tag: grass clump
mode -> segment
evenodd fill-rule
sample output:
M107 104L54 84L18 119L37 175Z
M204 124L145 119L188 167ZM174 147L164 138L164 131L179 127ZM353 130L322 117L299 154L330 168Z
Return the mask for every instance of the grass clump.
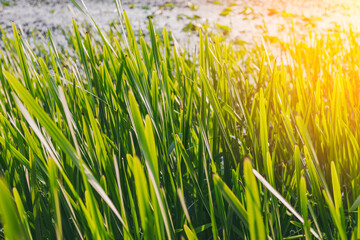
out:
M224 4L220 1L216 1L216 0L212 2L213 4L218 5L222 5Z
M233 10L231 7L227 7L219 14L222 16L226 16L230 14Z
M9 6L12 4L8 1L2 1L1 4L2 2L2 6L6 7L4 6Z
M337 239L359 239L359 225L360 186L356 184L359 177L359 105L358 97L360 71L358 57L360 49L357 43L358 35L351 31L325 36L311 35L310 44L296 40L280 44L288 59L279 65L265 47L240 48L200 34L199 52L191 55L170 44L166 29L159 36L149 21L150 41L136 37L125 14L126 35L112 29L107 34L86 32L74 22L72 32L68 34L69 46L67 50L59 50L48 32L48 48L31 49L13 27L14 39L3 32L0 68L0 175L0 209L2 228L0 238L99 239L173 239L183 237L189 239L292 239L296 238Z
M189 8L194 11L197 11L199 9L199 5L193 3L189 1L188 3L187 1L187 4L188 8Z

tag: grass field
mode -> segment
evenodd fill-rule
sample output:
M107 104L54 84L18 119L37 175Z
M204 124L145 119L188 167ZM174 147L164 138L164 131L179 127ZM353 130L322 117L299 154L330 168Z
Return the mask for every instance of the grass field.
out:
M0 53L0 204L1 227L0 238L13 239L359 239L360 171L360 124L359 97L360 85L360 56L359 35L349 29L321 36L310 32L310 39L305 42L294 38L289 43L282 42L283 64L260 44L250 48L219 41L202 33L195 52L184 52L174 45L166 30L159 34L149 21L150 41L135 36L127 17L118 9L124 19L123 25L106 33L85 31L74 22L72 32L67 35L69 48L58 50L49 31L48 45L31 48L14 27L12 36L2 32L3 49Z

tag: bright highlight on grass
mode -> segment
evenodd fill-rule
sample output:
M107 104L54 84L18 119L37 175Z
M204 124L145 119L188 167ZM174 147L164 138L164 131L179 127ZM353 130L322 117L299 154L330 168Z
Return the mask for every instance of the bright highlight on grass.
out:
M4 49L0 51L0 211L1 227L0 238L11 239L341 239L360 239L360 213L359 154L360 118L358 94L360 87L360 48L357 40L359 35L351 30L322 36L312 34L308 43L296 40L280 43L287 60L279 65L269 51L262 46L247 48L219 41L200 34L198 53L190 54L175 47L166 29L160 34L149 21L150 41L141 36L136 38L126 15L117 1L119 13L124 17L123 32L111 29L106 34L101 32L86 32L74 22L72 32L67 35L69 47L59 50L48 32L48 45L31 49L14 25L14 38L1 31Z

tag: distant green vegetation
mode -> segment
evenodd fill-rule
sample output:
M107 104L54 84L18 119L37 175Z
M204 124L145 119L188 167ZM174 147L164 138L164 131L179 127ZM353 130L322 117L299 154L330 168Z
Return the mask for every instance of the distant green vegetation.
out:
M11 3L8 1L2 1L1 0L2 6L10 6Z
M218 5L222 5L224 4L220 1L214 1L211 3Z
M285 57L276 59L263 45L241 46L221 41L222 37L210 38L200 32L197 52L185 52L173 44L166 30L157 35L150 20L149 25L150 41L135 36L125 13L123 26L127 35L113 26L107 33L85 31L74 22L72 32L67 35L69 46L59 50L48 32L48 45L31 49L14 26L12 38L2 31L2 43L4 47L0 52L0 207L1 226L0 238L11 239L182 239L326 239L359 239L360 171L360 102L358 98L360 86L360 48L357 40L359 35L351 31L341 31L322 36L312 34L308 43L294 38L288 43L277 40ZM218 25L224 31L231 31L225 26Z

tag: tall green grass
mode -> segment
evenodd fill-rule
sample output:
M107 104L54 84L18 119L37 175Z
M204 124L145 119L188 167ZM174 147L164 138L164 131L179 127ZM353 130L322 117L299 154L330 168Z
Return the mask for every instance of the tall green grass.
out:
M112 29L108 32L86 32L74 22L72 31L67 36L70 46L60 51L48 32L48 45L31 48L14 27L12 38L2 31L4 49L0 51L0 176L0 212L2 228L0 238L13 239L271 239L360 239L359 132L360 47L357 33L349 31L321 36L312 34L308 42L296 40L281 45L286 57L280 65L264 46L249 48L240 47L201 35L197 53L190 54L173 45L166 29L160 34L156 33L153 24L149 22L150 42L142 36L136 37L126 16L119 10L124 19L124 30Z

